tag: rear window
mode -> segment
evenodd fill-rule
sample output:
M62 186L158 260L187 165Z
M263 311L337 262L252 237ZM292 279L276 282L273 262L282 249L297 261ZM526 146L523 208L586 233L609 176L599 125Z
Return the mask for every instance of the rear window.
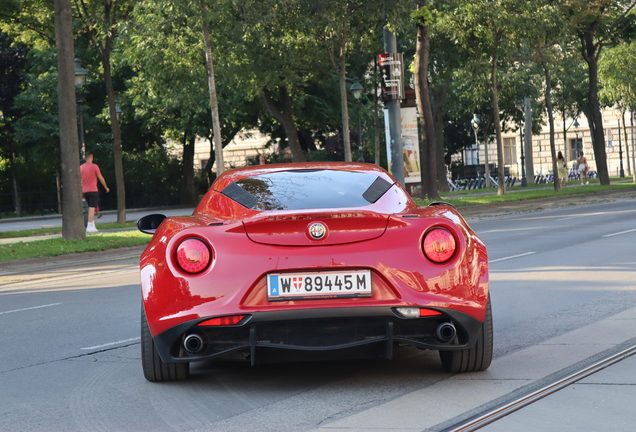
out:
M376 202L393 185L375 174L334 170L289 170L291 171L274 172L241 179L229 185L220 192L244 206L251 209L266 211L271 210L286 210L352 207L361 207Z

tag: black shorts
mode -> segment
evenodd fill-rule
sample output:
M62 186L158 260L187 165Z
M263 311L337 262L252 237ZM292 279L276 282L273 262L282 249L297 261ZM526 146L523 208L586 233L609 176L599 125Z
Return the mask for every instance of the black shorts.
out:
M99 192L85 192L84 195L88 205L88 207L93 208L98 207L99 203Z

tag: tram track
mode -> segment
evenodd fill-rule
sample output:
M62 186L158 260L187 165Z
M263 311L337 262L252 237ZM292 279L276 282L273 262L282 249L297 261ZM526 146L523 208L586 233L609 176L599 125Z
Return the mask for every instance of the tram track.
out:
M559 379L555 380L543 385L539 388L497 407L488 409L467 419L441 430L441 432L470 432L478 430L501 419L573 384L629 357L636 354L636 342L633 341L628 347L624 347L619 351L596 360L591 364L583 367Z

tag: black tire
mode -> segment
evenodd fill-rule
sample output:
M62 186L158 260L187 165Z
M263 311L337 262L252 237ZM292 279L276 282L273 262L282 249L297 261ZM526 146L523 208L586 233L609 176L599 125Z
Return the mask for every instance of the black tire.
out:
M470 349L450 351L439 351L440 357L444 371L452 373L458 373L478 371L485 371L490 365L492 360L493 344L493 331L490 298L488 300L485 318L482 324L481 333L474 348Z
M141 317L141 352L142 366L144 377L149 381L154 382L186 380L189 375L189 363L165 363L160 357L150 332L144 311L142 306Z

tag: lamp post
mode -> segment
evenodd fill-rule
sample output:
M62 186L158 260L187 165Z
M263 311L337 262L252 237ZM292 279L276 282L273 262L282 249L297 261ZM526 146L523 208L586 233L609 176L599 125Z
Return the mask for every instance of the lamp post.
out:
M522 171L521 186L526 188L527 184L525 165L524 140L523 142L523 122L521 119L520 124L520 137L521 159L521 169ZM522 112L522 120L523 118L523 110Z
M477 164L479 167L479 160L478 139L478 132L480 120L478 116L474 113L471 123L475 136L475 140L476 158Z
M121 108L117 105L116 106L116 117L119 122L122 112Z
M75 85L77 89L78 120L79 126L79 140L80 160L85 160L85 154L84 132L83 123L83 90L88 72L81 65L81 61L79 58L75 58L75 68L74 72L75 78Z
M354 82L350 88L350 90L354 97L357 101L357 109L358 131L358 152L359 150L358 161L360 162L364 162L363 151L361 141L361 133L362 135L361 127L360 106L361 102L360 100L363 90L363 88L359 81L358 77L354 78Z
M490 176L488 160L487 143L487 138L484 134L485 163L485 187L490 189ZM477 152L477 162L479 166L479 161L478 138L478 132L480 121L479 117L475 113L472 120L471 119L471 124L475 132L475 137Z
M624 175L624 170L622 152L621 128L621 120L619 117L618 121L619 143L619 174L620 178L624 178L625 174ZM619 102L615 103L615 108L619 110L619 114L620 112L622 118L621 106Z

